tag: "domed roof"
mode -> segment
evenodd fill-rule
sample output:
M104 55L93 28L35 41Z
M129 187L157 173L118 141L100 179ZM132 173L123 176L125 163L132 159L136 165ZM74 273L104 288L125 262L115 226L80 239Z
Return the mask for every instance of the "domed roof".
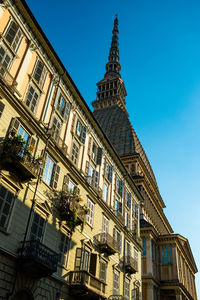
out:
M129 156L136 154L139 154L145 165L151 177L156 185L157 186L156 180L153 172L149 162L141 144L130 122L127 114L122 108L117 105L112 106L108 106L104 108L98 109L93 112L94 115L101 127L104 132L107 136L109 140L112 144L120 157Z

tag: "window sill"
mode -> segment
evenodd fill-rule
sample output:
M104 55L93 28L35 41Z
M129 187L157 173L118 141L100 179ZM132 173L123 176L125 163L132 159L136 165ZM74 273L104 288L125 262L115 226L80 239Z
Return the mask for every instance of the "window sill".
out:
M2 227L0 227L0 232L4 233L6 235L10 235L10 231L9 233L8 230Z

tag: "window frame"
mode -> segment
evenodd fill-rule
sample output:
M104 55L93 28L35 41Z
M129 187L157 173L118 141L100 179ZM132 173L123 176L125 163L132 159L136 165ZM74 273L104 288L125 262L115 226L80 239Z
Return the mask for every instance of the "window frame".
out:
M0 210L0 224L2 220L2 217L6 214L4 213L5 205L6 205L8 201L7 200L9 194L11 198L9 209L8 207L8 212L5 218L6 218L3 226L0 226L0 230L6 231L7 232L9 227L13 211L16 200L16 196L9 190L4 186L1 183L0 186L0 193L1 191L1 189L5 189L6 198L1 197L1 193L0 195L0 200L2 200L2 204Z
M88 197L87 206L87 207L89 211L87 215L86 216L86 222L91 226L93 226L94 218L95 203L89 198Z

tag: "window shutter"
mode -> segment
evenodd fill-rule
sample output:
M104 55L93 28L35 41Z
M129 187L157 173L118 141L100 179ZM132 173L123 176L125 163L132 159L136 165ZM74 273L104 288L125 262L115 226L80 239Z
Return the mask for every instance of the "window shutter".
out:
M81 261L82 253L82 249L81 248L77 248L76 251L75 264L75 268L74 266L75 271L78 270L80 270L81 266Z
M60 166L59 166L56 164L55 163L53 170L51 181L51 184L50 184L53 189L56 189L58 184L60 170Z
M128 192L127 199L128 197L127 201L127 205L129 208L130 210L131 208L131 194L129 193Z
M103 149L99 147L98 146L97 153L97 160L96 161L97 165L101 166L102 160Z
M65 103L65 107L63 116L66 122L68 119L68 118L71 106L69 102L67 100Z
M68 175L65 175L63 180L63 184L62 191L67 192L68 191L69 177Z
M119 249L118 247L119 253L121 253L122 249L122 237L120 233L119 236Z
M97 256L98 255L91 253L90 260L90 264L89 273L93 275L94 277L96 274L96 268L97 260Z
M11 130L18 131L20 124L20 120L19 122L18 118L14 118L11 120L9 132L13 131Z
M113 166L109 166L108 180L112 183L113 173Z
M93 138L89 137L88 148L88 155L90 155L91 151L91 145L92 139Z
M0 184L0 212L1 210L0 217L0 227L6 229L8 224L9 219L13 205L14 201L14 195L9 191L2 186Z
M118 207L120 208L118 208L120 213L122 213L122 203L120 202L118 202Z
M81 132L80 141L84 144L85 144L86 134L87 128L86 127L82 125Z
M46 162L47 152L46 153L44 148L43 150L42 148L41 155L44 159L45 163L42 165L42 169L41 174L42 176L43 174L45 167Z
M77 117L75 113L73 115L71 129L71 133L74 133L75 131L75 119L77 119Z
M74 193L75 191L77 195L80 195L80 190L76 185L74 188Z
M5 109L5 104L4 103L0 101L0 119L3 113L4 107Z
M86 175L88 175L89 167L89 161L86 161L86 167L85 171Z
M121 181L119 181L119 188L118 192L121 197L123 198L124 187L124 183Z

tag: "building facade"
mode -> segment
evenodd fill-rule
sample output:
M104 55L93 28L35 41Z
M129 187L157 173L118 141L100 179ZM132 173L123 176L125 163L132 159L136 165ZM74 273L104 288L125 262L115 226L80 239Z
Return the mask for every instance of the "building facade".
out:
M0 299L24 300L33 299L108 299L112 300L129 299L142 299L142 281L141 277L142 243L140 236L140 207L144 199L114 148L100 127L86 103L26 4L23 0L0 1Z
M97 95L96 99L93 103L94 111L94 115L120 157L130 175L140 191L144 200L141 207L140 218L140 232L143 242L142 265L142 299L147 300L154 300L197 299L195 284L195 275L197 268L187 239L178 234L174 234L164 212L165 205L160 195L156 180L152 169L147 157L132 125L129 120L126 105L126 90L120 74L121 66L119 62L118 35L118 20L116 16L114 24L112 40L105 74L103 79L97 83ZM134 230L134 222L131 229Z

